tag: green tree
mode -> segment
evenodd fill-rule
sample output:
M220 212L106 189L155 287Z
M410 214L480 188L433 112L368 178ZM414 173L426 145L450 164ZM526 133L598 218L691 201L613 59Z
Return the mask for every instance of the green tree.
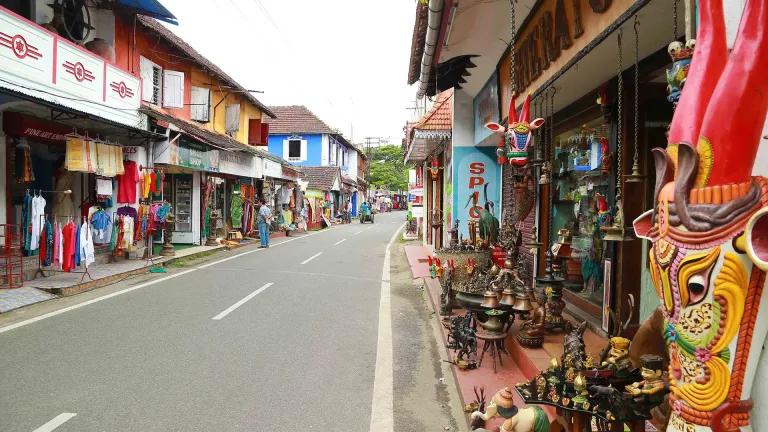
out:
M369 176L368 180L370 185L378 187L386 187L390 190L407 190L408 174L408 170L409 166L404 163L403 152L401 146L391 145L377 147L372 149L369 161Z

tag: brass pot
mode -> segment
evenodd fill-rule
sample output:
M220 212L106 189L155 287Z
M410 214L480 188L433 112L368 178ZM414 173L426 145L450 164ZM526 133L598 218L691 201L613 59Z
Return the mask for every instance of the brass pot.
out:
M485 313L487 317L485 321L480 323L480 324L487 332L492 333L499 333L503 331L505 323L503 317L506 315L500 310L491 309L493 310L486 311Z

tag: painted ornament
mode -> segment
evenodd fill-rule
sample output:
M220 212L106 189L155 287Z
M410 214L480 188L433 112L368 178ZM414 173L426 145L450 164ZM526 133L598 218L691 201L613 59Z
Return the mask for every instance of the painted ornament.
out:
M764 295L768 258L768 178L751 176L768 109L768 82L763 75L768 68L768 3L763 0L747 0L734 48L728 53L723 12L723 2L719 0L700 0L699 5L699 31L695 51L670 129L668 147L653 149L656 168L655 207L634 221L635 232L640 237L650 240L649 263L651 277L661 301L665 322L664 334L670 359L669 374L671 417L667 430L673 432L750 431L751 393L760 351L766 336L768 313L768 296Z
M673 62L670 68L666 70L666 74L668 97L668 101L674 104L677 104L686 81L688 74L692 57L694 52L696 41L691 38L685 45L679 41L674 41L668 45L668 52Z
M501 135L497 150L497 162L501 165L508 163L513 166L522 167L527 166L529 151L533 144L533 131L541 127L544 123L544 119L538 118L532 121L529 120L530 106L531 99L529 94L525 100L519 118L516 109L516 99L514 95L511 99L508 114L508 128L496 123L488 123L484 126L493 132Z

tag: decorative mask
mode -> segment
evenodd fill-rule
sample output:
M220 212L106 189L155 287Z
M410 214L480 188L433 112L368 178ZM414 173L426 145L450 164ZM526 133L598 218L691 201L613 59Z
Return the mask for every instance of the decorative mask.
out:
M667 431L680 432L750 430L750 396L760 351L768 329L768 296L764 294L768 264L768 178L751 176L768 108L768 82L764 75L768 67L768 3L763 0L747 0L735 46L728 55L722 0L700 0L699 5L700 26L697 43L685 86L670 127L668 147L653 149L656 168L655 207L634 221L636 235L652 242L649 261L651 276L660 298L665 319L665 337L670 359L669 373L672 414Z
M666 74L668 97L668 101L674 104L678 103L682 90L687 78L691 61L695 48L696 40L690 39L685 45L678 41L674 41L668 45L668 52L673 62L672 66L666 70Z
M439 173L440 169L441 169L439 160L437 156L432 156L430 159L430 163L429 170L431 177L433 181L437 181L439 178Z
M497 160L500 165L508 163L515 166L522 167L526 165L528 161L529 148L533 145L533 131L541 127L544 123L544 119L538 118L530 122L529 120L530 104L530 94L526 97L519 119L516 110L515 96L511 98L508 115L508 128L496 123L488 123L484 126L495 133L503 135L497 147Z

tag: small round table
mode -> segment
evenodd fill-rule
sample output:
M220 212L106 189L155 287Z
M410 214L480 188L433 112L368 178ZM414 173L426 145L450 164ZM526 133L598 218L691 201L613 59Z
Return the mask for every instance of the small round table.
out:
M505 352L508 356L509 354L506 348L506 339L508 335L508 332L491 333L486 331L478 330L476 334L477 339L484 342L482 351L478 363L479 368L482 364L483 358L486 351L488 351L492 359L494 374L497 370L496 362L503 366L502 356Z

